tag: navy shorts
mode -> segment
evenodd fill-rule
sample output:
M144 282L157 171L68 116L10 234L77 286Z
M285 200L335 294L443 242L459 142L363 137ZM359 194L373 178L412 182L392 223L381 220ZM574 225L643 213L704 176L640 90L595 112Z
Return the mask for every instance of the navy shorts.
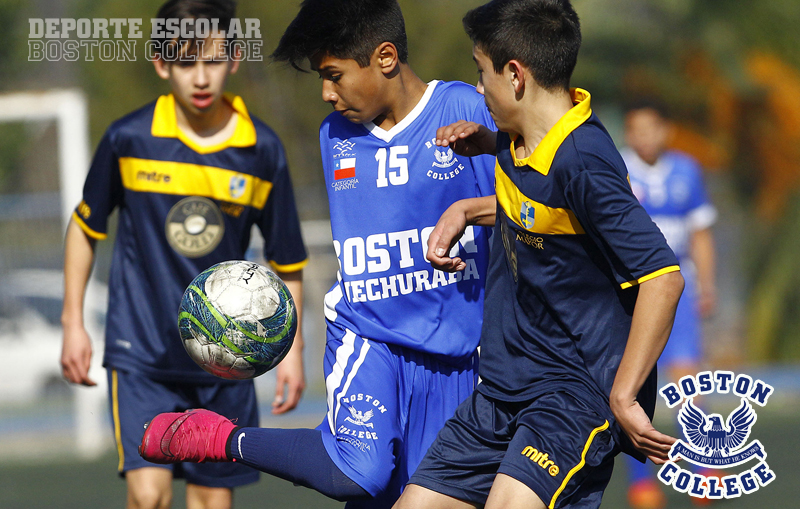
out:
M462 401L469 397L477 381L477 353L464 366L456 367L441 362L426 354L363 338L352 332L329 326L324 363L328 409L326 417L319 427L326 451L341 471L375 498L368 501L351 501L346 507L391 508L441 428Z
M614 457L618 450L609 428L609 422L571 394L561 392L543 395L531 401L517 402L495 401L477 391L457 409L455 416L447 422L409 482L472 503L485 504L496 474L503 473L525 484L550 508L566 507L599 508L603 492L612 474Z
M119 458L118 469L122 477L126 471L147 467L158 467L172 469L174 478L183 478L189 483L209 487L223 487L230 488L256 482L260 473L240 463L180 463L165 465L147 462L138 453L138 447L141 443L145 424L159 413L184 411L193 408L206 408L232 419L239 426L255 427L259 425L258 408L253 381L230 383L199 384L156 381L140 373L108 368L108 376L112 419Z

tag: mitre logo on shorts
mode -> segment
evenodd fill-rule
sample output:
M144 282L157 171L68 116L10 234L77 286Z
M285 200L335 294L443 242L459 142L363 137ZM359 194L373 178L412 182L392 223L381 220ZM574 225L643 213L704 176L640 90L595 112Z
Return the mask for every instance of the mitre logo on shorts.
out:
M554 477L558 475L560 469L553 460L549 458L549 453L541 451L532 446L527 446L522 450L521 454L529 458L533 462L548 472L550 476Z
M669 454L670 460L662 466L657 475L660 481L676 490L694 497L714 499L733 498L752 493L772 482L776 476L765 461L767 454L759 440L746 443L758 417L750 402L764 407L774 388L760 380L756 380L745 374L736 375L729 371L706 371L693 376L689 375L680 379L678 384L672 383L666 385L658 392L666 401L668 407L673 408L683 402L677 417L686 440L678 440L673 446ZM721 414L712 413L707 415L693 403L693 397L712 393L731 394L739 398L739 403L728 415L724 422ZM751 469L721 477L700 475L680 468L675 462L680 459L704 468L720 469L738 466L757 458L759 462Z
M189 258L196 258L207 254L217 247L221 241L225 231L223 218L219 207L212 201L203 197L188 197L181 200L172 207L167 215L165 230L167 239L171 247L180 254Z

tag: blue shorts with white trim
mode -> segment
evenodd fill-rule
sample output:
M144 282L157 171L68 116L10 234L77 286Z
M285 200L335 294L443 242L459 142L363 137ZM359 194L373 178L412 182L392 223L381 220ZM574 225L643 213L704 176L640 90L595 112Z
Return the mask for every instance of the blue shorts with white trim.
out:
M612 474L614 457L618 450L609 428L609 422L571 394L561 392L543 395L531 401L507 402L491 399L476 391L457 410L453 418L447 422L409 482L472 503L485 504L496 474L503 473L525 484L550 508L598 508L605 488Z
M342 330L329 324L324 365L328 410L325 420L319 425L326 451L340 470L376 498L362 504L365 508L391 507L441 428L458 406L474 389L477 379L477 353L462 367L451 366L423 353L363 338L348 330ZM363 502L349 502L347 508L360 507Z

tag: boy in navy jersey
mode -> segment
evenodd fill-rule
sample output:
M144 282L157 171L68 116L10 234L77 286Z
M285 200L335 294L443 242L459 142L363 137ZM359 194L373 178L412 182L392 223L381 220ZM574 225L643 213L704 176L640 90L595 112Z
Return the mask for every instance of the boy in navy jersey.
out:
M496 208L471 200L459 201L447 211L430 237L429 258L435 266L459 270L465 263L446 252L467 225L496 223L489 269L481 345L480 384L440 432L395 508L511 508L598 507L612 471L614 456L621 450L663 463L674 439L655 431L650 420L655 400L655 363L668 337L683 284L676 257L631 191L624 164L609 135L591 110L588 91L568 88L580 44L579 20L568 0L496 0L467 13L463 24L474 45L473 55L480 75L478 86L500 131L495 137L486 127L462 122L442 128L436 136L442 146L455 146L456 153L496 153Z
M220 261L244 258L253 224L258 226L265 239L264 256L285 281L299 306L302 301L301 274L306 258L283 147L271 129L248 113L241 98L224 94L227 77L238 69L239 61L227 51L225 33L234 14L235 3L224 0L170 0L159 9L158 18L219 20L219 31L195 40L153 39L158 56L153 61L157 74L170 83L171 93L111 124L98 147L85 183L83 200L76 209L66 235L62 365L65 378L74 384L95 385L88 375L93 346L83 326L83 295L93 262L95 242L107 236L107 218L115 208L120 213L109 283L110 290L104 364L108 372L112 414L119 455L119 471L127 480L129 508L169 507L173 474L187 480L187 508L230 508L233 487L257 481L258 472L240 464L162 466L146 462L136 453L147 421L159 412L205 407L252 426L258 425L258 410L253 382L226 382L203 371L185 353L177 329L177 313L183 290L199 272ZM302 337L298 332L292 350L278 368L278 390L273 411L280 414L296 406L303 389Z
M326 296L327 340L324 365L329 412L316 430L235 429L229 421L204 414L169 414L152 420L141 449L146 456L169 461L158 444L169 442L169 454L184 459L236 460L350 503L348 507L390 507L447 418L474 387L488 242L488 229L471 226L452 252L463 259L467 269L459 275L434 270L426 260L427 238L444 210L459 199L487 196L492 203L494 158L465 158L434 144L437 128L463 118L493 125L482 98L472 86L456 82L423 81L409 68L403 17L395 0L306 0L275 51L275 58L300 68L307 58L322 80L322 98L336 110L321 123L320 135L323 169L329 198L334 247L340 263L339 279ZM201 433L204 442L184 430ZM178 418L185 424L172 432Z

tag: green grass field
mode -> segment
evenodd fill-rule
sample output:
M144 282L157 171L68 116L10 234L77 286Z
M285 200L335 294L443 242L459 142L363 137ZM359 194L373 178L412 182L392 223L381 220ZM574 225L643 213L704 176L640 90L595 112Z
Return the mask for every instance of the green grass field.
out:
M124 508L125 483L116 476L116 455L108 454L96 461L84 462L67 457L57 460L41 460L31 463L16 460L0 463L0 509L26 508L31 509ZM796 409L776 405L774 409L767 408L761 411L749 440L759 439L768 453L767 462L777 477L773 483L753 494L718 502L714 506L726 509L755 508L762 509L798 507L800 499L800 468L796 462L800 448L800 422ZM342 508L343 504L332 501L312 491L263 474L260 483L237 490L235 498L236 508L262 508L281 509L298 508L310 509ZM625 508L624 462L618 461L614 476L604 499L603 509ZM668 488L669 508L694 508L689 497ZM175 508L184 508L182 483L175 482ZM738 467L735 472L754 466L753 461L745 466Z

